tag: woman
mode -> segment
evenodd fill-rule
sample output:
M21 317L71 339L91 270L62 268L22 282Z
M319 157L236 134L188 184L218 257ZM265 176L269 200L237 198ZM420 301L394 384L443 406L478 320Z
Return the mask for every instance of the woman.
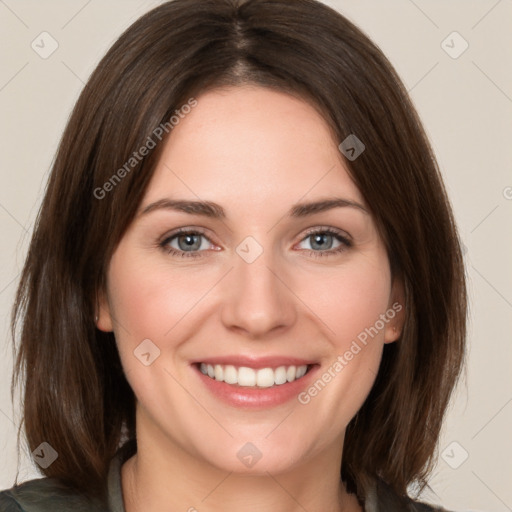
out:
M389 62L365 35L339 14L315 0L175 0L159 6L135 22L110 49L88 81L65 130L36 225L13 311L13 334L21 321L15 379L25 384L24 425L28 445L46 478L24 483L0 494L0 510L187 510L192 511L297 510L374 511L436 510L407 496L410 484L426 485L446 407L464 362L466 292L460 245L450 206L429 143L403 86Z

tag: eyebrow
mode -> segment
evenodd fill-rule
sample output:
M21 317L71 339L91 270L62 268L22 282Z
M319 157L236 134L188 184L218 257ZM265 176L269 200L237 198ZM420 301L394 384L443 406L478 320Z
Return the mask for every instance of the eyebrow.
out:
M150 204L143 208L139 214L141 216L157 210L170 210L203 216L216 219L225 219L227 216L225 211L219 204L209 201L173 200L175 199L164 198ZM369 214L368 210L364 206L357 202L352 200L340 198L331 198L305 203L299 203L292 206L287 215L293 218L301 218L335 208L346 207L358 209L364 213Z

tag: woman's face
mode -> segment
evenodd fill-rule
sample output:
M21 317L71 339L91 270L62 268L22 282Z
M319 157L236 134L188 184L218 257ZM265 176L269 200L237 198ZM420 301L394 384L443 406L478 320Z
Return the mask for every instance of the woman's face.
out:
M392 283L386 250L362 196L348 174L337 144L322 117L309 104L285 94L258 87L247 86L207 92L197 98L198 104L172 130L138 213L112 257L108 272L106 296L101 298L98 328L114 331L124 370L137 398L138 444L162 453L180 452L224 470L243 472L281 471L325 457L340 460L345 429L368 395L377 373L384 343L395 341L401 331L401 287Z

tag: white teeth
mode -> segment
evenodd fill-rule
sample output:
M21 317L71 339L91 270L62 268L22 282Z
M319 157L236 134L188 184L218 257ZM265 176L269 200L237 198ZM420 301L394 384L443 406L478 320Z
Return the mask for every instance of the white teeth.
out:
M289 366L287 370L287 380L288 382L292 382L296 377L296 367L294 366Z
M214 372L215 380L222 381L223 381L223 368L222 366L217 364L214 368Z
M305 366L301 366L297 368L296 374L295 378L298 379L304 376L307 370L307 367Z
M287 382L287 372L286 367L282 366L276 369L274 373L276 374L274 376L275 384L279 385L283 384Z
M270 368L265 368L257 370L256 378L256 382L258 387L269 387L274 385L275 380L274 371Z
M253 369L245 367L240 367L238 371L238 384L241 386L249 386L253 387L256 383L256 373Z
M225 382L229 384L237 384L244 387L259 387L263 388L292 382L304 376L308 369L307 365L295 366L281 366L275 369L270 367L258 369L254 369L247 367L236 367L232 365L213 365L202 363L200 365L200 371L211 378L221 382Z
M228 365L224 367L224 382L228 383L229 384L237 384L238 382L238 373L237 369L233 366L232 365Z

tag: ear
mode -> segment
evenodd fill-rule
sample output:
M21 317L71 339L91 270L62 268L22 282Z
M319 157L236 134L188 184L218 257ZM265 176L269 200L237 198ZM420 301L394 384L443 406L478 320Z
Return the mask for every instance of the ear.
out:
M389 322L387 323L385 328L384 343L391 343L397 341L400 337L403 330L405 319L405 297L404 288L402 280L396 277L393 281L388 308L386 315L389 319Z
M104 289L98 290L97 296L95 316L95 323L98 329L105 332L113 332L113 324L112 320L111 307L109 303L107 295Z

